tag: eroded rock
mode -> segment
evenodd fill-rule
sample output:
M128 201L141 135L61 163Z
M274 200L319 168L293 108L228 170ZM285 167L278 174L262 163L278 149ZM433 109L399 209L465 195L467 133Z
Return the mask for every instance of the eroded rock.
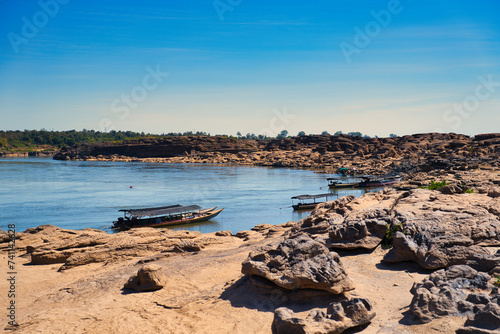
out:
M354 289L352 281L348 278L338 255L334 252L330 252L327 247L305 235L300 235L294 238L288 239L276 245L269 245L251 252L246 260L242 263L242 273L248 275L256 275L264 277L279 286L290 290L307 288L325 290L337 294Z
M397 225L402 226L402 231L395 234L393 242L394 246L384 257L384 261L389 262L414 261L424 268L429 269L438 269L465 263L480 256L488 256L489 252L484 246L493 246L500 245L500 207L498 199L478 194L461 194L445 195L435 191L420 189L410 190L409 196L400 200L393 210L394 215L391 221L392 226Z
M443 269L436 271L431 274L420 283L415 283L411 290L411 292L414 296L410 305L410 312L416 316L421 322L428 322L436 318L451 315L460 316L475 313L480 309L480 305L488 304L490 297L487 295L491 292L491 287L488 283L490 276L484 272L479 272L468 266L464 265L456 265L445 270Z
M306 318L302 318L297 315L291 310L285 307L282 307L275 310L272 330L274 334L297 334L301 333L308 334L334 334L341 333L349 328L368 324L376 315L371 304L367 299L361 298L356 298L330 304L326 310L322 309L313 309Z
M498 294L491 299L487 298L483 298L484 299L481 303L477 303L480 305L479 310L469 317L466 321L463 327L462 327L455 332L458 334L496 334L500 332L500 297ZM481 304L484 304L484 307L481 307Z
M165 252L189 252L198 251L211 244L221 243L223 239L200 234L200 232L178 231L166 229L141 228L112 234L108 234L102 231L88 229L80 230L65 230L48 224L17 234L18 240L16 244L19 250L25 250L30 257L32 264L49 264L62 263L61 270L92 263L124 260L136 257L146 257Z

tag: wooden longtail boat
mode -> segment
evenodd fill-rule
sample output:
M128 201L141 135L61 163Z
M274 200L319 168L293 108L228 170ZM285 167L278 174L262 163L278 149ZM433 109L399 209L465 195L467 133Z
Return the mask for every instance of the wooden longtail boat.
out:
M124 217L120 217L117 221L113 222L113 228L118 229L126 229L136 227L160 227L183 224L199 222L208 220L217 216L223 209L218 209L215 207L208 209L203 209L197 205L183 206L178 204L170 206L152 208L138 209L123 209L118 211L124 212Z
M393 176L389 177L364 177L363 181L357 186L359 187L382 187L386 186L391 185L401 180L401 176Z
M342 177L340 178L327 178L329 188L333 189L342 188L350 188L359 186L359 184L363 181L361 178L355 177Z
M395 183L401 180L401 176L377 177L373 176L361 175L360 176L343 178L328 178L328 185L330 189L347 188L354 188L377 187L384 187Z
M302 195L291 197L292 201L292 208L295 210L313 210L316 206L317 205L329 199L327 198L333 196L338 197L338 195L333 193L327 193L325 194L311 195L305 194L307 195ZM319 198L326 198L324 199L326 200L317 202L315 201ZM294 199L298 200L298 204L294 204ZM306 200L313 200L313 202L307 202L303 202Z

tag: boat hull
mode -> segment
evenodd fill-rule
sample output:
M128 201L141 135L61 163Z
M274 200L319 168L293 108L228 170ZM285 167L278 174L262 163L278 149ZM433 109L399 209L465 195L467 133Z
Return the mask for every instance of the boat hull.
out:
M194 216L181 219L174 220L170 220L165 217L160 217L148 219L140 219L135 221L126 221L122 224L117 224L115 223L113 227L119 229L124 229L140 227L162 227L176 225L180 225L206 221L216 217L219 213L223 211L223 208L215 210L215 207L211 209L202 210L199 214L194 215Z
M400 181L402 179L398 178L396 179L384 180L380 180L370 181L370 180L363 182L360 183L358 187L383 187L391 185L396 183Z
M319 204L324 202L316 202L318 203L304 204L300 204L292 205L292 208L297 211L306 210L312 210Z
M342 188L351 188L359 186L360 183L358 182L354 183L345 183L333 184L329 184L329 188L333 189Z

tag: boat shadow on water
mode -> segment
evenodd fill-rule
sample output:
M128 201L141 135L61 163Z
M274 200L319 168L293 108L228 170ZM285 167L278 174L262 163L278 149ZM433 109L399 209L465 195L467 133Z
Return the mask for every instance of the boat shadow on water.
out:
M201 230L202 227L206 227L208 226L213 227L218 229L219 231L222 225L220 222L213 220L207 220L205 221L194 223L188 223L180 225L174 225L162 227L159 228L164 228L174 230L183 230L194 231Z

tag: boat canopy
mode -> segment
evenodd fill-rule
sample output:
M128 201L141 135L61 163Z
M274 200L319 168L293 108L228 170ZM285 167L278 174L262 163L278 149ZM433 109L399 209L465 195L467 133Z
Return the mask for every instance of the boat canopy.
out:
M339 196L337 194L333 193L326 193L324 194L310 195L308 194L291 197L291 199L296 199L300 200L313 199L325 197L335 196Z
M193 205L183 206L178 204L169 206L152 208L136 209L126 209L118 210L126 213L124 214L129 214L133 217L158 216L161 215L167 215L178 214L180 213L201 210L201 207L197 205Z

